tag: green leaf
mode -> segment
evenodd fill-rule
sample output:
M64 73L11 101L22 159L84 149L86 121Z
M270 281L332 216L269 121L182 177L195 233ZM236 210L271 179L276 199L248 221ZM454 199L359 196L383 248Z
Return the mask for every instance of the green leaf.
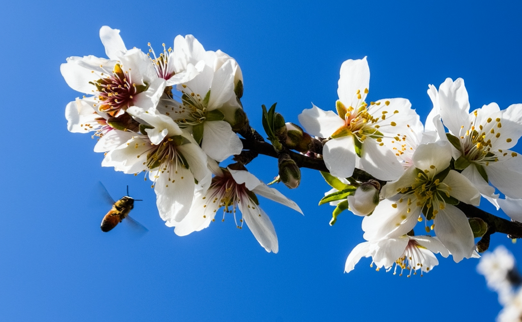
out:
M198 125L193 126L193 136L195 140L200 145L203 137L204 128L204 124L202 123L196 124Z
M454 165L455 169L459 170L463 170L468 167L471 163L464 155L462 155L455 161Z
M264 130L268 137L272 137L274 136L271 126L270 128L271 123L269 121L269 116L265 105L262 105L263 112L262 123Z
M327 172L320 171L322 172L321 173L326 182L333 188L334 188L340 191L345 189L349 187L350 186L342 182L341 181L341 180Z
M216 109L206 113L206 121L219 121L224 120L224 115L220 110Z
M211 90L209 90L206 94L203 100L203 103L202 101L203 106L207 107L208 105L209 100L210 98Z
M353 138L354 142L355 151L358 156L361 157L362 157L362 143L358 138L354 136Z
M486 182L489 182L487 173L486 172L484 167L483 166L476 163L474 163L475 166L482 177Z
M333 226L335 223L337 219L337 216L343 211L347 209L348 209L348 201L346 200L344 201L339 203L332 213L332 219L330 222L330 226Z
M330 202L345 199L348 195L353 195L356 189L355 187L351 187L340 191L334 192L326 196L321 199L318 205L322 205Z
M446 133L447 138L450 143L458 150L462 152L462 148L461 147L459 138L449 133Z
M433 181L437 180L438 179L440 183L441 182L444 180L449 173L451 169L449 168L451 167L447 167L446 169L440 172L436 175L434 176Z

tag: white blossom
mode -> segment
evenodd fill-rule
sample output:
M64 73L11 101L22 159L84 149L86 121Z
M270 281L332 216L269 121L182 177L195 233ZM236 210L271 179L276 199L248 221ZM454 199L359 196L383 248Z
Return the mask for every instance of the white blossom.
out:
M416 275L416 271L420 269L421 273L430 271L439 263L434 254L440 253L442 256L447 257L449 253L442 243L435 237L427 236L411 236L405 235L400 237L390 238L386 238L376 241L370 241L364 242L356 246L349 255L346 261L345 268L345 272L348 273L353 270L355 266L362 257L372 257L372 265L375 264L378 270L383 266L387 272L394 268L394 276L399 266L401 276L404 270L408 271L408 278L412 273Z
M369 91L369 79L370 73L366 58L359 60L348 60L344 62L341 68L338 91L339 99L336 104L337 114L331 111L325 111L315 106L311 109L304 110L299 116L299 121L310 134L329 139L322 150L325 163L331 174L337 177L350 177L353 173L356 164L360 159L360 166L366 171L378 179L385 180L397 180L403 172L403 167L398 157L403 151L409 148L405 143L397 150L392 150L391 145L395 142L406 142L409 135L413 132L410 126L418 124L419 117L411 107L410 101L402 98L385 99L367 104L365 99Z
M171 222L166 225L175 226L175 233L181 237L208 227L211 221L213 221L219 209L223 207L223 222L227 213L231 213L238 227L241 228L244 221L260 244L268 252L278 253L278 242L276 233L273 225L269 218L259 205L256 195L262 196L282 204L302 213L298 205L287 198L275 189L268 187L248 171L240 170L224 169L214 166L213 170L215 174L209 189L197 191L190 213L180 222ZM242 217L238 222L236 215L237 208L241 211Z

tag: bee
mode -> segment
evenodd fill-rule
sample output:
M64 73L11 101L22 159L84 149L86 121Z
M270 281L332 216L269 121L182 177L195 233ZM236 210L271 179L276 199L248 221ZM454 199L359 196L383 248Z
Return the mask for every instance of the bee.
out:
M104 186L99 182L104 191L106 199L112 203L112 207L109 211L104 217L101 223L101 229L103 232L107 232L111 230L115 227L121 222L125 219L134 226L139 229L143 231L147 231L147 229L129 216L130 211L134 208L134 202L143 200L135 199L129 196L128 185L127 188L127 195L116 201L114 201Z

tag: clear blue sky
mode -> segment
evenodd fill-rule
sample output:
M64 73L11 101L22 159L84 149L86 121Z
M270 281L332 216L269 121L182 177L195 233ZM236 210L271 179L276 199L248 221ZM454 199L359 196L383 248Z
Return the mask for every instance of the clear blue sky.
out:
M328 187L316 172L304 170L301 188L291 191L280 185L279 190L300 204L305 216L263 199L261 205L271 217L279 237L280 253L267 254L247 229L236 230L232 219L211 224L210 228L180 239L159 219L150 182L101 167L103 155L92 152L95 141L86 135L68 133L63 112L67 103L80 95L67 86L58 69L68 56L106 55L97 34L103 24L119 29L127 46L145 49L149 41L158 50L163 42L170 46L176 34L193 34L209 50L221 49L238 60L244 75L245 91L243 103L253 126L262 131L260 105L278 102L278 108L288 121L297 122L297 114L314 103L324 109L334 109L340 66L345 59L368 57L371 73L369 100L398 97L409 98L423 120L432 106L426 91L429 84L440 85L446 77L464 77L473 109L494 101L503 108L522 101L522 7L519 1L502 1L501 5L488 1L318 1L314 2L248 1L98 1L4 1L0 15L1 40L3 133L2 230L0 234L0 320L7 321L333 321L398 321L402 319L492 321L500 309L496 295L488 291L483 277L476 273L476 259L456 264L448 258L425 277L399 277L369 268L370 261L363 259L351 274L343 274L345 259L353 247L363 240L359 218L344 213L333 228L328 225L332 208L316 204ZM137 204L132 215L150 230L139 239L124 225L105 235L98 226L108 207L92 192L98 181L103 181L115 198L122 197L128 184L134 197L145 200ZM276 160L259 157L248 168L267 183L276 175ZM522 262L521 244L513 245L503 235L493 235L492 244L506 243Z

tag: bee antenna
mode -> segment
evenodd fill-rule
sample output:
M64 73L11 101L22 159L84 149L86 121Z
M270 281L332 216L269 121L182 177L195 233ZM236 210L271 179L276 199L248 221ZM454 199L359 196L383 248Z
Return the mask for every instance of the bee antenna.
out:
M129 187L127 184L127 196L129 196Z
M142 201L144 200L138 199L134 199L134 201Z

